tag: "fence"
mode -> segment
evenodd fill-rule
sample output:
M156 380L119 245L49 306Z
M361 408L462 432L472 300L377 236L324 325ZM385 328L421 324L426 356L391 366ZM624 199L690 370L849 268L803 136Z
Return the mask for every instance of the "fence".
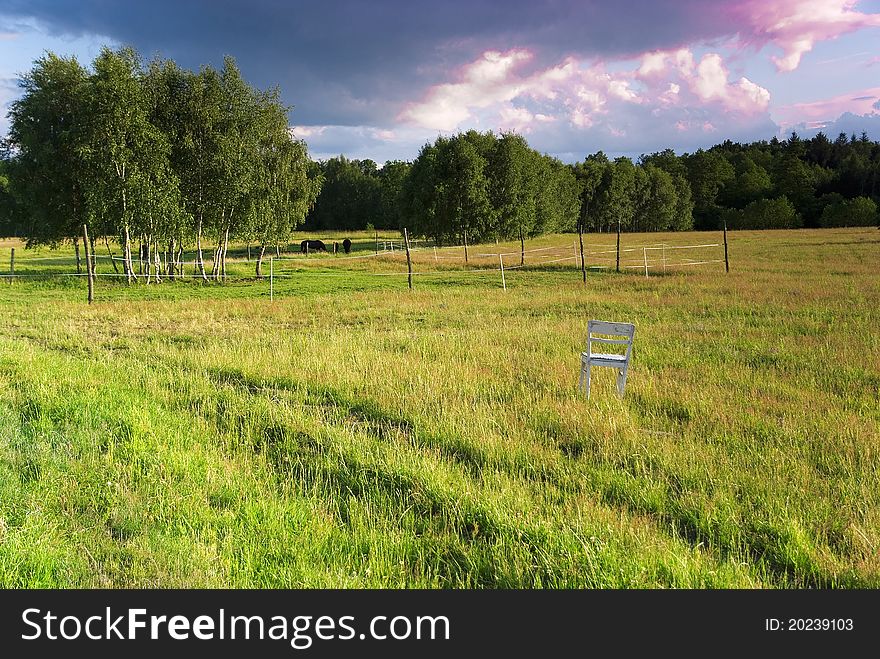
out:
M324 253L302 254L291 253L280 257L264 257L264 263L268 268L267 286L270 297L274 299L276 279L288 279L296 277L406 277L415 278L484 276L494 273L499 286L507 290L510 272L545 271L549 268L581 272L583 258L583 270L615 270L644 272L645 276L667 274L680 268L725 264L719 243L678 245L662 243L618 247L614 245L591 245L581 253L577 239L569 245L555 245L506 251L485 251L485 245L471 246L467 254L464 245L439 247L423 241L408 248L390 239L378 239L370 252L361 244L360 254ZM150 261L131 258L139 279L157 282L168 279L202 279L198 258L179 260L165 254L157 260L154 254ZM17 271L13 254L10 261L10 271L0 275L9 281L57 277L87 277L88 272L30 271L33 263L63 266L78 263L75 257L37 257L20 260ZM215 277L224 281L254 281L256 276L225 273ZM125 260L117 256L92 255L93 262L117 263ZM127 278L127 273L115 272L94 272L97 278ZM202 262L209 280L214 279L212 258ZM307 270L290 271L285 265L298 262L310 265ZM226 258L228 264L254 263L251 258ZM347 268L318 269L314 266L350 264Z

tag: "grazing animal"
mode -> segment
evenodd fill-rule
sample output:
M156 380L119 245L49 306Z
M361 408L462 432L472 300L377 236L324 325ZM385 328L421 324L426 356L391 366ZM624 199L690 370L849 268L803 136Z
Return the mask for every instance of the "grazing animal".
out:
M315 251L326 252L327 248L323 242L319 240L305 240L301 242L301 253L313 252Z
M350 253L352 244L350 239L346 238L343 242L343 249L346 254Z

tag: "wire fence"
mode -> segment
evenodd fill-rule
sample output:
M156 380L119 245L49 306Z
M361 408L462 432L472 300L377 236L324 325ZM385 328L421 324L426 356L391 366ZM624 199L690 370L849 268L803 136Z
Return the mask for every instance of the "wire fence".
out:
M685 268L726 263L718 243L679 245L656 243L632 246L592 245L581 252L577 242L514 250L502 247L497 251L485 251L485 244L478 247L461 245L437 246L423 243L413 246L393 249L391 240L386 240L388 248L359 254L307 253L266 256L262 259L263 271L260 277L240 272L241 263L255 265L257 260L238 257L226 259L226 264L234 267L234 272L229 272L213 259L190 258L183 260L165 254L157 259L154 251L148 259L131 257L132 278L146 283L173 280L246 281L269 280L270 297L274 297L274 279L287 280L304 277L352 278L437 277L457 278L491 274L498 277L498 285L507 290L506 272L546 271L550 269L574 271L591 270L643 271L646 277ZM8 281L21 280L88 277L84 259L68 256L49 257L38 256L23 258L0 277ZM96 278L124 280L131 276L124 271L115 271L118 263L128 260L116 255L93 255L92 262L114 265L114 272L92 272ZM34 263L47 267L83 264L79 273L48 269L38 272L32 271ZM367 251L361 243L359 251Z

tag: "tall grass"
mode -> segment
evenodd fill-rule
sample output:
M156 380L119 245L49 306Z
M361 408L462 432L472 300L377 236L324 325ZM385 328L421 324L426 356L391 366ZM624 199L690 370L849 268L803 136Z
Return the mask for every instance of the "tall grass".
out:
M245 260L232 263L226 284L184 282L129 286L110 278L98 279L97 304L86 306L84 278L32 277L0 288L0 586L49 587L875 587L880 586L880 274L880 236L875 229L731 233L731 273L718 264L668 270L665 275L591 270L585 287L573 260L544 265L527 254L527 268L509 271L505 293L497 271L479 272L498 257L435 260L431 249L415 253L416 290L406 290L406 272L401 254L359 259L296 256L277 265L273 303ZM577 371L588 317L634 322L637 330L626 397L619 399L607 368L595 371L591 400L576 391ZM630 245L717 241L717 235L624 235ZM16 272L42 274L66 267L27 259L58 254L16 250ZM552 236L532 243L569 253L572 236ZM355 235L356 256L375 248L372 236ZM519 250L516 244L473 247L473 253Z

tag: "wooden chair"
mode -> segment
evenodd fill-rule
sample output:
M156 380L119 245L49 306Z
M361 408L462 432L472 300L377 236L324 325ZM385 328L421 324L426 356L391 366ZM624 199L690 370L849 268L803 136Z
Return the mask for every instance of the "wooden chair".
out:
M581 367L579 385L579 389L585 386L588 399L590 394L590 367L595 366L611 367L618 369L617 384L619 395L623 397L627 376L635 329L633 324L601 321L597 320L588 320L587 351L581 353ZM594 352L593 343L610 344L624 346L626 351L622 354L616 353ZM603 338L608 336L621 338ZM593 336L597 334L605 336Z

